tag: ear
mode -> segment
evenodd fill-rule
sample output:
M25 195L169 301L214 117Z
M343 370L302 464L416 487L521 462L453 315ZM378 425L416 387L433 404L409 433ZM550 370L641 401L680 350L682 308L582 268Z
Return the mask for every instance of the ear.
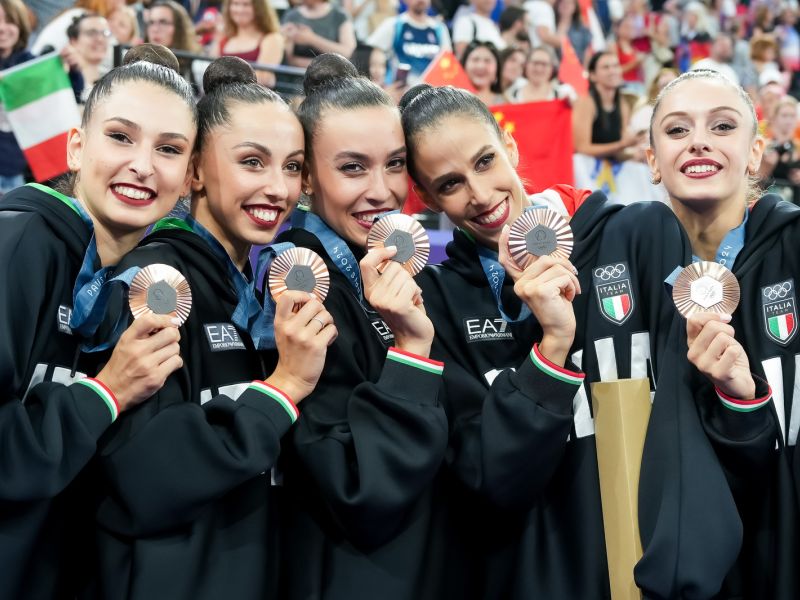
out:
M414 182L412 185L413 192L414 191L426 207L434 212L441 214L442 210L435 201L428 193L423 187L419 186Z
M73 128L68 132L67 149L67 161L69 170L73 172L80 172L82 161L82 153L84 142L84 133L82 129L78 128Z
M308 161L303 166L302 172L301 189L306 196L310 196L313 192L314 186L314 180Z
M189 184L192 192L202 192L204 188L204 170L203 170L200 158L200 152L194 154L187 169L187 181Z
M505 148L510 161L514 169L518 168L519 160L519 152L517 144L512 135L507 131L503 129L502 137Z
M648 146L645 150L645 155L650 169L651 175L651 179L656 180L661 178L660 170L658 169L656 161L655 153L651 146Z
M766 141L762 136L758 135L751 146L749 159L748 162L748 173L753 174L757 173L760 167L762 158L766 147Z

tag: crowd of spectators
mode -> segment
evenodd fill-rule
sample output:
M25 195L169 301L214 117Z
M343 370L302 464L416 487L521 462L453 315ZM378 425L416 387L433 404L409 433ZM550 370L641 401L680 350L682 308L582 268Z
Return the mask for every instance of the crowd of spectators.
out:
M182 59L185 76L196 84L202 80L203 59L230 54L264 66L304 67L319 53L336 52L351 58L362 73L384 86L398 99L407 86L416 84L439 51L452 50L460 60L478 96L489 105L562 99L572 105L574 149L582 156L616 163L643 161L650 104L658 90L679 73L692 68L716 69L740 84L754 99L769 148L760 172L762 183L795 202L800 196L800 146L797 99L800 95L800 37L798 0L688 0L383 0L76 0L0 0L0 70L50 51L60 52L71 75L77 98L84 101L93 84L112 66L112 46L152 41L195 56ZM589 76L589 92L580 97L572 87L559 80L559 66L567 41ZM19 152L0 156L0 188L20 174ZM281 77L272 69L259 70L259 82L273 88ZM0 143L11 134L0 115Z

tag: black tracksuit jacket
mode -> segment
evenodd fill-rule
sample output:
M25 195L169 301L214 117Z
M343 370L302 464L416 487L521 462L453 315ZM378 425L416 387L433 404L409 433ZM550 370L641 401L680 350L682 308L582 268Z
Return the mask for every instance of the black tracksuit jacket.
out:
M123 415L103 439L98 453L101 499L97 513L98 574L95 587L86 597L122 599L220 600L228 598L262 600L276 597L278 581L278 487L272 485L272 468L279 454L280 440L295 418L289 410L252 381L269 377L277 363L277 351L256 352L247 332L237 329L230 321L238 300L224 264L199 235L178 227L155 231L121 261L119 270L162 262L179 270L190 283L193 301L191 313L180 330L183 367L171 375L157 394Z
M769 337L765 292L786 288L785 299L769 314L796 314L794 285L800 265L797 241L800 230L800 210L771 196L764 196L751 211L745 232L745 244L732 267L741 287L741 300L731 323L748 355L753 374L769 381L774 401L753 412L737 412L723 406L710 383L686 360L686 324L675 309L663 283L675 267L689 264L693 258L687 234L668 207L658 204L631 205L620 212L606 225L596 268L625 265L633 309L621 324L602 313L602 281L594 281L587 322L587 376L592 380L648 374L655 383L654 402L643 455L639 493L639 518L644 554L634 573L647 598L789 599L799 597L797 566L798 549L797 484L794 438L791 433L795 380L800 349L796 332L783 341ZM757 380L757 396L767 397L767 385Z
M303 414L286 440L281 462L287 495L283 571L287 576L282 597L294 599L363 599L402 600L459 597L442 587L447 578L440 567L449 551L438 531L445 506L439 490L446 484L437 477L447 444L447 420L438 399L440 384L440 369L427 360L407 365L402 354L390 350L394 336L376 312L360 304L344 275L340 273L315 235L301 229L292 229L279 238L316 251L325 260L332 278L325 306L334 318L339 336L329 349L321 378L314 392L303 401ZM360 248L350 248L357 260L365 254Z
M66 198L42 186L22 186L0 199L0 394L0 598L4 600L48 600L73 597L87 566L85 543L91 536L91 506L80 475L95 452L97 440L112 422L113 412L93 388L72 382L97 371L93 357L80 352L80 340L69 329L73 287L92 233Z
M484 504L464 526L473 556L482 566L480 574L469 574L476 581L472 596L489 600L535 598L588 600L609 598L609 592L593 428L586 391L580 383L583 314L586 309L589 271L604 223L619 207L610 206L601 193L590 196L570 221L577 242L572 256L584 293L573 302L579 329L566 373L552 368L550 373L531 357L532 346L541 340L542 332L534 317L517 324L507 323L501 316L480 263L475 243L458 230L447 247L448 259L440 266L427 267L417 279L423 289L426 309L436 328L436 337L432 356L448 364L444 374L445 397L451 432L446 466ZM510 277L505 278L502 294L507 313L516 315L520 306Z

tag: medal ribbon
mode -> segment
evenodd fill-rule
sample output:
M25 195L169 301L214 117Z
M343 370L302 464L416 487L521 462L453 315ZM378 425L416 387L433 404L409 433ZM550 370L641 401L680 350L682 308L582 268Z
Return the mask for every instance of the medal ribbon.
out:
M291 224L293 228L304 229L318 238L327 253L338 269L347 279L354 291L359 302L364 306L364 296L359 265L355 257L344 240L340 237L318 216L299 206L292 216Z
M732 270L734 264L736 259L743 248L745 241L745 227L749 217L749 210L745 209L743 220L737 227L731 230L726 234L716 252L714 261ZM664 281L667 291L671 294L675 281L684 267L678 265L667 277ZM692 263L701 262L701 259L695 255L692 255Z

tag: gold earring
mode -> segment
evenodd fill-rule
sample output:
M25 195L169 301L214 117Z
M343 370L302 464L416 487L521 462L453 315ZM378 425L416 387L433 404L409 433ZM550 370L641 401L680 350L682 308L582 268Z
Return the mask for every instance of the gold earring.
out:
M757 170L749 166L748 166L747 170L747 174L752 177L756 176L757 174Z
M660 175L653 175L650 180L653 185L657 185L661 183L662 180Z

